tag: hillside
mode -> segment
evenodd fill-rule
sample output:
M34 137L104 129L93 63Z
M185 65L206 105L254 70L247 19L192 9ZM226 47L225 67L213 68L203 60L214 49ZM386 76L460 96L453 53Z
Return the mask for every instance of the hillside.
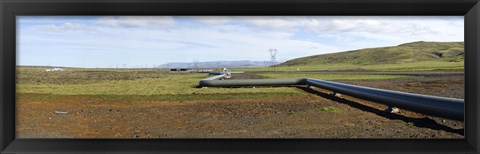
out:
M425 42L422 41L418 42L407 43L396 46L373 48L369 48L329 54L317 55L292 59L276 66L312 66L326 64L330 65L339 64L355 65L360 66L367 65L390 64L399 64L431 61L446 62L463 62L464 50L464 42Z

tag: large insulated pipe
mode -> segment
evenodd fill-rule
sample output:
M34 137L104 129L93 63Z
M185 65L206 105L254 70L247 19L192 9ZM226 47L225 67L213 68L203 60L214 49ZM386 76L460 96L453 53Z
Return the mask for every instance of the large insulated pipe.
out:
M306 81L302 78L298 78L280 79L255 79L235 80L207 80L208 78L207 79L201 80L200 81L199 86L202 87L232 87L253 86L278 86L299 85L304 85L303 81Z
M203 80L208 81L210 81L220 79L226 77L227 74L222 74L218 75L210 77L200 80L200 83L202 83ZM199 85L201 86L201 84Z
M441 117L449 119L463 121L464 119L464 99L458 99L434 96L424 95L395 91L374 88L352 85L328 81L306 78L275 79L259 79L237 80L215 80L222 77L214 76L206 79L200 80L200 87L229 87L252 86L278 86L301 85L309 85L344 94L363 99L383 104L429 115Z
M464 119L464 99L458 99L434 96L424 95L395 91L374 88L352 85L328 81L306 78L306 82L310 85L355 97L379 103L404 109L429 115L441 117L449 119L463 121Z
M208 72L210 76L211 75L219 75L227 73L234 74L241 74L245 72Z
M226 74L223 72L208 72L210 76L211 75L217 75Z

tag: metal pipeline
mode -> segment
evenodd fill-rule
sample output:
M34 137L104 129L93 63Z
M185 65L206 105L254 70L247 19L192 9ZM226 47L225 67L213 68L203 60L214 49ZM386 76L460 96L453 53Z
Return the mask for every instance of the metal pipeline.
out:
M223 72L208 72L210 76L211 75L220 75L225 73Z
M240 74L245 72L208 72L210 76L211 75L219 75L227 73L234 74Z
M298 85L302 85L304 80L303 78L292 78L288 79L255 79L235 80L200 80L200 87L233 87L252 86L279 86Z
M307 84L317 87L359 98L375 102L408 110L434 116L441 117L449 119L463 121L464 119L464 99L458 99L434 96L402 92L366 87L346 84L328 81L306 78Z
M201 84L203 80L207 81L211 81L223 78L228 74L221 74L219 75L218 75L210 77L200 80L200 86L203 84Z
M200 80L199 86L202 87L230 87L253 86L279 86L302 85L309 85L328 90L367 100L412 111L434 116L455 120L462 121L464 120L464 99L459 99L442 97L410 93L395 91L374 88L352 85L329 81L307 78L272 79L258 79L236 80L215 80L224 77L221 75L216 76Z

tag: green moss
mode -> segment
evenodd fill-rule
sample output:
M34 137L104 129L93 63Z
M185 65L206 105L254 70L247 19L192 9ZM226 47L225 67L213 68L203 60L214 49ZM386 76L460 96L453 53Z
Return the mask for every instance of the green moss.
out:
M40 79L40 82L34 83L29 81L36 78L31 78L29 77L37 74L35 73L20 71L17 74L27 77L17 80L17 93L38 93L51 94L74 95L169 95L183 97L189 97L188 95L221 94L233 94L238 95L246 93L260 93L264 94L281 93L293 93L303 95L300 91L294 88L282 87L268 87L246 88L195 88L198 84L200 79L208 77L208 74L194 73L155 73L155 75L150 76L149 74L139 75L133 78L113 77L113 79L99 78L86 78L84 82L78 82L74 80L63 79L66 81L60 82L52 82L59 76L55 75L46 75ZM123 74L120 75L116 72L112 71L107 73L107 76L127 76ZM132 71L131 74L137 74L138 72Z
M335 107L331 106L327 106L325 107L324 107L316 109L317 112L328 112L341 113L341 110Z
M298 113L295 111L290 111L289 110L288 115L296 115Z

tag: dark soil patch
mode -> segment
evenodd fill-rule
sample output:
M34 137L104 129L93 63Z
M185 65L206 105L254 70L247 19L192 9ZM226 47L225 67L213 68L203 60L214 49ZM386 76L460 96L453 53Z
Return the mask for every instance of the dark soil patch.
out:
M265 79L266 77L258 75L247 73L241 73L237 74L232 74L231 78L229 79Z

